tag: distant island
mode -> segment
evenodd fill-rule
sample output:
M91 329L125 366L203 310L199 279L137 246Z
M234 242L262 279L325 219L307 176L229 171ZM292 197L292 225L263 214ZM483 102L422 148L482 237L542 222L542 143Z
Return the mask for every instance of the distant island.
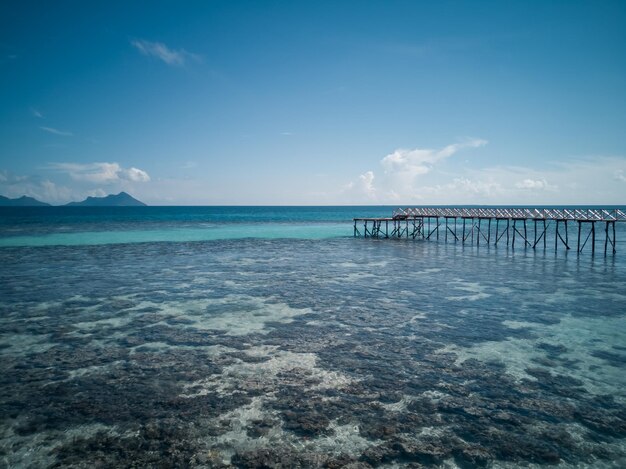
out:
M87 206L91 207L100 206L146 206L146 204L136 199L125 192L121 192L116 195L111 194L104 197L90 197L80 202L71 202L65 205L67 206Z
M50 204L43 202L31 197L25 196L13 199L0 195L0 206L12 206L16 207L33 206L50 206Z
M112 194L102 197L88 197L84 200L80 202L71 202L65 205L66 206L108 207L121 206L146 206L146 204L136 199L125 192L121 192L117 195ZM12 199L4 196L0 196L0 206L20 207L33 206L51 206L50 204L43 202L31 197L25 196L18 198Z

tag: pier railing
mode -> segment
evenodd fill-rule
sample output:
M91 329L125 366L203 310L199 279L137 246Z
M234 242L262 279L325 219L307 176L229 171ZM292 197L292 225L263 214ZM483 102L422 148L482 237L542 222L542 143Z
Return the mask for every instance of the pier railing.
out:
M393 211L392 218L423 217L455 218L512 219L548 220L589 221L626 221L626 211L618 209L555 209L547 208L543 209L529 208L439 208L425 207L423 208L399 208Z
M394 209L391 217L377 218L354 218L354 236L378 238L405 238L440 239L440 228L444 230L445 242L449 236L456 242L476 244L492 244L505 243L515 248L517 238L525 247L547 246L548 229L554 225L554 245L556 250L561 243L568 251L572 247L569 237L568 222L575 222L579 225L576 248L580 254L589 240L592 253L596 250L596 222L605 223L604 250L606 255L610 245L612 253L616 253L616 222L626 222L626 211L621 209L533 208L502 207L496 208L415 207ZM528 220L533 223L531 229L527 226ZM495 233L492 229L492 221L495 221ZM459 228L458 219L462 220Z

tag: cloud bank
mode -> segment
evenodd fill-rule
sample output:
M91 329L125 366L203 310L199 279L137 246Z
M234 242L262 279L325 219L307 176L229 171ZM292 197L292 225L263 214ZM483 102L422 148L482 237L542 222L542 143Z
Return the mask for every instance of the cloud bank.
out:
M127 169L122 167L117 163L98 162L94 163L83 164L73 163L53 163L48 168L68 174L74 181L81 181L99 184L108 184L117 183L122 181L141 182L146 182L150 181L150 177L147 172L137 168L132 167Z
M468 139L462 142L451 144L439 149L424 149L420 148L408 149L399 148L384 157L380 162L383 169L383 176L375 186L374 181L376 177L374 172L370 170L360 176L357 180L346 185L343 191L353 203L362 203L357 201L363 198L370 202L391 203L404 199L414 199L417 195L416 179L430 173L440 163L466 148L477 148L486 145L488 141L481 139Z
M488 143L482 139L470 139L463 142L448 145L440 149L398 149L380 159L381 172L380 177L373 171L367 171L343 187L337 196L339 203L354 204L368 203L398 205L433 204L480 204L493 205L516 204L540 205L561 204L623 204L626 199L626 158L598 156L574 159L563 162L545 163L541 169L524 166L493 166L476 169L469 169L459 166L447 165L445 173L437 166L463 150L476 149Z
M61 204L71 201L82 200L88 196L102 196L122 190L131 191L135 193L139 186L152 180L146 171L134 167L124 168L117 163L97 162L84 164L74 163L54 163L39 169L46 170L52 170L56 175L52 174L50 178L33 175L27 176L17 175L5 170L0 170L0 194L13 198L26 195L48 203Z
M63 203L71 200L74 195L72 190L64 186L56 184L48 179L44 179L34 176L22 176L13 174L7 171L0 171L0 194L12 198L20 197L24 195L32 197L42 201L54 203Z
M466 142L449 145L439 150L417 148L412 150L402 149L398 149L383 158L381 163L384 168L386 173L393 173L406 176L412 178L416 176L430 172L435 164L453 155L463 148L475 148L483 146L489 143L485 140L479 139L471 139Z

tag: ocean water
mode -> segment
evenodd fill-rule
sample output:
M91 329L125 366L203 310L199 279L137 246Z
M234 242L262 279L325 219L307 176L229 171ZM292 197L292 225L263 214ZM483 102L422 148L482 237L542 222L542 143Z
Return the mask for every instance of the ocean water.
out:
M552 237L545 251L428 240L384 240L352 238L352 216L389 216L392 207L148 207L107 209L32 208L0 211L0 467L539 467L626 467L626 229L618 226L618 254L604 256L604 231L598 230L596 255L555 250Z

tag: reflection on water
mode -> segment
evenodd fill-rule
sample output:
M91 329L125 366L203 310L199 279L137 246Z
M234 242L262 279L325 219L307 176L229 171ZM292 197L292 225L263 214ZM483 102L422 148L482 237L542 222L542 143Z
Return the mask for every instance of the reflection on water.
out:
M490 465L505 467L551 464L617 467L626 465L626 327L626 279L622 260L479 248L431 242L399 242L339 238L322 240L252 239L84 246L8 247L0 249L0 380L0 461L7 466L206 466L361 467L417 464L471 467Z

